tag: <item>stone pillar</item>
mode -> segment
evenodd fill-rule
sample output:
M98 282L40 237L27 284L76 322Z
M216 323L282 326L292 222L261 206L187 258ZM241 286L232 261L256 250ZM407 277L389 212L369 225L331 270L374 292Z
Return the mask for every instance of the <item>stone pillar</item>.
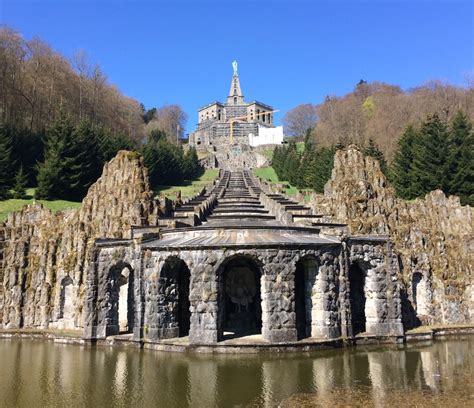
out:
M295 269L291 251L279 250L277 254L271 261L263 266L263 272L261 280L262 314L262 335L264 340L273 343L281 343L297 341L296 317L295 308Z
M143 258L144 254L139 248L135 253L134 270L133 292L134 300L134 315L133 338L136 342L142 339L144 335L144 313L145 307L144 303L145 295L144 289L143 266L145 262Z
M311 294L312 299L311 322L311 336L317 338L335 338L341 336L340 323L340 317L337 303L339 288L339 258L335 255L328 252L321 255L321 264L318 271L316 263L311 263L308 273L312 274L316 274Z
M190 344L216 344L218 340L218 293L219 287L216 262L216 254L208 253L206 250L201 253L196 253L196 260L194 260L193 267L191 271L190 292L190 303L191 317L189 337Z

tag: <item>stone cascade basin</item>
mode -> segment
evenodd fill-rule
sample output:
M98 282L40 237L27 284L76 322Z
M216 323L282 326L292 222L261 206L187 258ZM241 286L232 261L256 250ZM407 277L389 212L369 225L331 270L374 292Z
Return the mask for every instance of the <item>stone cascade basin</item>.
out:
M119 322L125 319L132 339L150 348L174 346L185 347L208 346L212 349L240 339L265 346L314 342L338 339L342 336L351 337L364 332L373 336L400 336L401 332L399 300L393 278L397 271L391 248L384 237L366 237L362 239L333 235L317 224L310 208L282 195L268 193L248 170L240 171L221 171L219 178L211 188L175 209L174 217L185 215L199 219L199 224L172 225L168 228L150 226L133 230L133 239L119 242L110 239L96 243L97 261L89 277L91 293L85 312L88 324L84 331L86 339L102 339L119 334ZM125 300L115 282L125 281L120 275L125 268L129 281L127 315L114 307ZM311 222L299 223L297 217L307 218ZM345 282L354 280L352 290ZM113 303L106 301L112 295ZM388 305L388 298L395 300Z

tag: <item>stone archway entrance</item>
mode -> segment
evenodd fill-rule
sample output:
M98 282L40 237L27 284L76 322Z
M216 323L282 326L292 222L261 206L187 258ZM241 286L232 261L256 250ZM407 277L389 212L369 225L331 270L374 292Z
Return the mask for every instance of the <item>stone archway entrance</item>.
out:
M66 329L75 328L74 320L75 318L74 295L75 295L73 281L68 275L61 280L59 310L60 328Z
M313 320L313 314L316 316L318 312L322 312L322 305L318 304L317 299L313 299L313 288L315 287L318 271L317 265L315 260L311 258L305 258L298 261L296 265L295 276L295 304L296 324L297 336L298 340L312 336L313 326L315 323Z
M171 257L166 260L161 271L159 279L161 291L160 298L162 305L161 320L163 325L168 327L164 328L161 337L167 338L174 337L181 337L189 335L191 313L189 297L190 293L190 270L184 261L175 257Z
M129 309L129 304L133 303L133 297L131 291L130 279L131 269L128 267L124 267L121 272L118 279L119 291L118 313L119 331L121 333L126 333L131 332L133 328L131 323L133 319L133 311Z
M352 332L354 336L358 334L366 331L366 314L365 309L366 305L365 284L365 271L358 263L354 263L350 266L349 273L349 293L351 312L351 318Z
M120 263L111 268L109 275L110 295L111 307L109 314L106 335L114 335L122 333L129 333L133 331L134 313L133 278L133 270L128 264Z
M238 337L261 333L262 326L261 292L260 283L261 273L260 268L254 260L245 256L238 256L231 259L224 264L219 274L220 281L219 290L219 338L230 337Z

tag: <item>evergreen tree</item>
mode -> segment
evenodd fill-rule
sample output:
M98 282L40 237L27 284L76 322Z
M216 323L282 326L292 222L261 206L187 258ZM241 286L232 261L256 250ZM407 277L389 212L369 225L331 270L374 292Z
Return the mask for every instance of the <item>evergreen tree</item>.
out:
M28 181L27 175L23 172L23 167L21 164L19 170L16 174L14 181L13 190L13 198L17 199L21 199L25 197L26 193L26 189Z
M398 145L390 171L389 177L394 186L399 197L406 199L411 199L417 196L418 192L413 189L413 176L412 172L413 160L413 146L418 135L413 127L414 126L408 126L402 136L398 141Z
M194 147L190 147L186 153L184 157L184 174L183 174L186 179L190 179L197 176L201 173L202 169L200 165L196 149Z
M134 142L128 136L123 133L112 133L108 130L102 127L95 129L99 150L100 151L102 164L109 161L116 156L117 152L121 150L134 150L137 148Z
M417 193L417 195L422 195L439 188L446 192L447 184L446 168L448 152L448 132L446 123L440 119L438 115L435 114L428 117L426 121L421 125L419 136L413 145L412 187Z
M12 159L11 155L12 145L12 139L9 130L5 127L1 126L0 129L0 201L8 198L9 193L9 189L11 186L11 177Z
M183 174L186 167L185 160L182 147L170 144L166 139L161 139L157 142L149 140L147 144L143 146L142 151L144 158L145 164L148 169L151 184L155 187L159 185L169 185L183 181ZM197 159L197 155L192 160Z
M373 140L374 139L369 139L369 143L368 144L365 148L363 152L365 156L369 156L374 158L379 161L380 167L383 173L386 173L386 161L383 152L381 151Z
M332 171L334 159L335 149L334 147L323 147L318 150L315 157L314 164L312 169L313 173L312 183L309 187L313 188L316 192L320 193L324 193L324 187L328 180L330 179Z
M278 173L279 178L284 181L288 181L293 185L292 181L296 182L297 178L297 174L299 167L299 156L297 152L295 143L290 143L286 149L284 157L284 160L281 172L281 177Z
M35 193L35 198L40 199L51 199L62 198L66 195L69 188L66 170L65 153L70 148L72 141L72 134L74 129L69 119L62 111L47 133L45 143L45 147L44 162L39 164L38 169L37 187Z
M43 161L43 144L44 134L41 132L33 132L28 129L11 129L13 143L12 148L12 156L17 168L21 166L23 167L23 171L27 178L29 186L33 186L36 184L37 170L37 163L38 163Z
M68 187L64 194L63 198L73 201L80 201L85 196L90 185L95 182L100 175L102 167L101 155L97 135L92 125L86 120L82 120L73 132L71 140L64 152L64 169Z
M458 112L454 118L451 125L449 141L449 154L447 160L448 187L447 190L449 194L454 194L459 196L463 205L469 205L474 206L474 135L471 123L465 114Z

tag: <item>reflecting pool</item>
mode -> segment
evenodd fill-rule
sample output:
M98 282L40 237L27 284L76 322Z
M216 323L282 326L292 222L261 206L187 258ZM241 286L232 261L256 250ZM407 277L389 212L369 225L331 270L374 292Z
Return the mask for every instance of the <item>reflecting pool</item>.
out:
M349 406L371 406L382 407L397 405L414 406L467 406L474 401L474 337L465 336L448 340L394 347L340 349L296 354L222 355L165 353L131 348L95 347L59 344L37 340L0 340L0 405L10 407L74 407L79 406L102 407L126 407L135 406L158 407L238 407Z

